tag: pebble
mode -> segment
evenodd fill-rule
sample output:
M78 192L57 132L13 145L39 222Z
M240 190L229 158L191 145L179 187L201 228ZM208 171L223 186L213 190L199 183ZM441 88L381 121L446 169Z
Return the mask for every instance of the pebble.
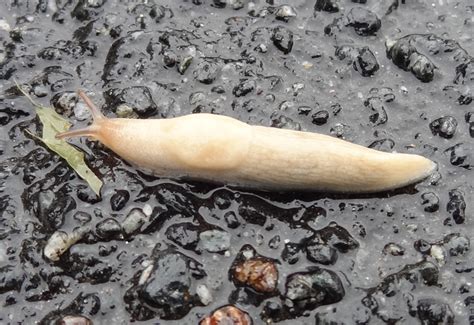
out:
M274 262L257 257L244 261L233 266L233 278L240 284L248 286L261 293L275 292L278 281L278 271Z
M385 245L383 251L385 254L389 254L393 256L402 256L405 254L405 250L401 245L394 243L389 243Z
M58 261L61 256L65 252L73 245L82 239L86 231L87 230L79 229L69 234L63 231L58 231L54 232L48 240L46 244L44 249L44 253L45 257L54 262Z
M199 325L251 325L253 324L252 320L248 314L244 311L236 307L229 305L230 306L225 306L218 309L214 311L211 315L206 317L199 322Z
M293 47L293 32L292 32L288 29L287 28L282 26L278 26L273 29L273 32L271 38L275 47L285 54L287 54L291 52Z
M376 14L371 11L361 7L356 7L351 9L347 15L347 25L353 27L356 33L362 36L366 36L375 35L377 31L381 28L381 21Z
M108 218L96 224L96 235L105 240L121 239L123 234L123 230L121 225L120 224L116 219L112 218Z
M209 305L213 300L212 294L207 286L203 284L199 284L196 288L196 293L199 297L203 305Z
M193 259L173 249L164 250L156 252L153 257L153 266L148 278L140 286L136 287L139 301L160 311L160 319L178 319L184 317L194 306L201 301L196 291L198 283L197 281L206 277L206 272L202 269L202 265Z
M93 322L88 318L84 316L80 316L76 315L72 316L73 315L67 315L69 316L64 316L58 320L56 321L56 325L93 325Z
M231 237L229 233L221 230L207 230L209 231L204 231L199 234L200 243L201 247L209 252L214 253L222 252L228 250L230 247L230 241Z
M456 189L452 189L454 190L449 191L449 200L446 207L447 212L451 214L452 217L456 224L463 224L466 219L466 213L465 215L466 205L463 193Z
M296 273L289 275L286 281L284 299L285 305L298 314L302 313L305 311L312 310L320 306L335 303L341 300L345 295L345 291L339 276L333 271L321 268L317 268L311 271Z
M431 192L426 192L421 195L422 200L422 204L424 208L424 211L432 213L433 212L435 212L439 210L439 199L437 195L435 193Z
M435 120L430 123L430 128L433 135L438 135L444 138L449 139L453 137L456 131L457 126L457 122L455 118L451 116L444 116L446 117L442 117Z
M279 7L278 7L275 13L275 15L277 19L285 21L285 22L289 21L290 18L298 16L294 8L288 5L283 5Z
M134 208L129 212L127 216L123 221L121 225L121 226L123 230L126 235L131 235L135 233L140 231L141 228L145 223L148 219L147 215L140 209L138 208Z

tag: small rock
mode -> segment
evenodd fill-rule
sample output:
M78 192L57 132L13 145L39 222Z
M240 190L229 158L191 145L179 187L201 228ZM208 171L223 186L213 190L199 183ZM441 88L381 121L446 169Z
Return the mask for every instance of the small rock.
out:
M434 77L434 73L437 68L431 60L433 56L439 53L451 53L455 56L454 60L458 61L457 54L465 50L458 51L454 49L452 41L443 39L433 34L415 34L405 36L395 41L388 41L386 44L388 58L392 60L395 65L406 71L410 71L418 79L423 82L428 82L432 81ZM431 50L434 48L438 49L435 51Z
M466 146L464 143L460 143L448 148L444 152L448 157L449 155L449 160L452 165L470 170L473 168L472 161L471 150L470 152L471 147Z
M268 246L272 249L277 249L280 245L281 239L279 235L275 235L275 236L271 238L268 244Z
M230 247L230 238L231 238L230 234L224 231L220 230L210 230L199 233L200 243L201 247L209 252L214 253L222 252L228 250Z
M389 243L385 245L383 250L385 254L389 254L393 256L403 256L405 252L405 249L401 246L395 243Z
M275 291L278 281L278 271L274 261L262 258L256 257L240 262L238 262L232 267L233 271L233 278L240 284L248 286L261 293L270 293Z
M430 250L431 250L432 244L423 239L419 239L421 240L417 240L414 244L415 249L421 253L424 254L429 254Z
M403 269L396 273L391 274L385 277L379 285L378 289L383 291L386 295L390 295L390 291L395 290L396 284L402 279L410 281L412 283L422 283L427 286L432 286L438 284L439 274L439 269L434 263L427 261L423 261L413 264L407 264Z
M333 247L343 254L351 250L355 249L359 247L359 243L354 239L346 229L340 226L335 222L331 222L328 226L317 231L316 234L317 242L322 242L327 244Z
M321 268L317 268L311 271L291 274L288 278L285 286L286 290L284 295L285 301L285 305L294 310L295 313L300 314L305 311L312 310L320 306L335 303L341 300L345 295L345 291L338 275L333 271Z
M276 47L285 54L286 54L290 53L293 47L293 33L288 29L282 26L278 26L273 29L273 32L271 38L272 41L275 46Z
M118 211L124 208L128 202L130 198L130 193L126 190L116 190L114 194L112 195L110 199L110 203L112 211Z
M351 9L347 16L347 25L353 27L355 31L358 35L365 36L375 35L377 31L381 28L381 21L376 14L371 11L361 7L357 7L352 9Z
M209 316L200 321L199 325L252 325L253 321L247 313L236 307L230 305L226 306L220 308L216 310Z
M308 260L315 263L319 263L325 265L332 265L336 263L338 255L337 256L337 251L333 248L327 245L320 243L313 243L305 247Z
M88 224L92 219L92 216L88 213L82 211L78 211L73 215L73 219L79 223L79 224L84 225Z
M446 249L447 249L450 256L461 256L465 254L470 248L470 241L468 237L460 235L461 234L455 233L454 234L450 234L446 236L443 240L444 245Z
M71 117L75 107L78 101L78 97L76 93L72 91L61 92L56 94L52 97L50 101L52 105L57 113L66 117Z
M447 255L445 250L442 245L438 245L434 244L436 245L431 245L431 248L429 253L431 257L433 257L438 263L438 264L442 266L442 265L446 264Z
M375 56L371 50L367 47L358 48L359 52L353 63L354 70L358 71L362 76L367 77L374 76L375 72L379 70L379 65Z
M138 115L136 114L131 106L124 104L119 104L115 110L115 114L120 118L138 118Z
M439 324L444 324L448 325L450 324L454 324L454 316L452 311L449 305L436 299L427 298L418 300L417 309L417 316L421 323L422 324L432 325Z
M301 247L299 244L295 243L287 243L284 248L281 254L281 258L286 262L291 265L297 263L299 260L301 251Z
M451 116L444 116L446 117L442 117L435 120L430 123L430 128L433 135L438 135L444 138L449 139L453 137L456 131L457 126L457 122L455 118Z
M312 108L308 106L301 106L296 110L298 110L298 114L301 115L308 116L309 114L312 110ZM319 108L319 105L318 106Z
M336 0L317 0L314 7L314 11L323 11L331 13L334 13L339 11L339 7Z
M203 305L209 305L213 300L213 298L209 289L206 285L202 284L199 284L196 288L196 293L199 297L199 298Z
M122 235L122 228L118 221L116 219L112 218L108 218L96 224L96 234L103 239L106 240L121 239Z
M358 72L364 77L368 77L373 76L375 72L379 70L379 65L375 56L371 50L367 47L362 47L360 48L348 45L344 45L336 48L335 55L341 60L346 60L352 63L353 69Z
M117 115L126 113L131 114L124 106L117 112L118 106L119 108L122 103L133 109L133 112L141 118L147 118L156 114L158 110L158 107L154 101L151 92L149 88L144 86L134 86L123 89L112 89L104 93L105 99L106 97L107 106L113 107Z
M395 147L395 142L391 139L382 139L380 140L376 140L367 147L381 151L388 152L392 152L394 147Z
M20 291L21 288L26 276L23 272L20 272L20 270L16 269L14 265L5 265L0 268L0 294L2 294L13 290Z
M69 304L65 304L55 308L39 321L40 324L56 325L60 324L69 325L93 325L92 321L84 315L87 315L92 317L98 313L101 308L101 301L98 295L94 293L86 294L81 293L73 299Z
M424 208L424 211L429 212L435 212L439 210L439 199L437 195L435 193L431 192L426 192L421 195L422 200L422 204Z
M193 57L191 56L187 56L183 58L182 59L178 67L178 72L182 75L183 75L191 64Z
M51 236L48 240L44 249L44 255L50 260L54 262L59 260L61 255L69 249L73 245L78 242L82 238L86 231L79 229L69 234L63 231L57 231L51 235Z
M56 321L55 325L93 325L93 322L88 318L84 316L74 315L68 315L62 317Z
M279 7L278 7L276 11L275 15L277 19L282 20L286 22L289 21L290 18L298 16L294 8L288 5L283 5Z
M213 62L209 62L203 61L197 65L196 70L194 70L195 79L204 84L212 84L216 79L220 71L220 67L217 63Z
M167 238L182 247L189 250L195 250L199 242L199 227L191 223L188 222L184 223L176 223L169 226L166 230L165 234Z
M205 277L207 273L202 269L202 265L193 259L173 249L169 249L154 253L153 267L148 277L143 284L137 287L138 293L138 299L148 305L160 311L160 319L179 319L185 316L191 309L194 306L202 304L200 299L196 292L197 286L196 281Z
M281 304L280 302L272 301L267 301L263 308L261 315L262 320L269 324L276 323L286 318L286 314L285 309Z
M241 224L234 211L229 211L225 213L224 218L225 221L227 225L230 229L234 229L238 228Z
M465 213L466 205L463 194L461 191L454 189L449 192L449 200L446 208L448 213L450 213L452 217L456 224L463 224L465 221L466 217Z
M411 54L411 64L409 68L412 72L420 81L425 82L431 82L434 78L434 71L436 68L429 58L423 55L416 53Z
M178 58L176 54L173 51L167 50L163 52L163 62L166 67L170 68L175 66L178 60Z
M281 128L284 129L295 130L300 131L301 127L300 123L296 122L290 118L278 112L274 112L270 117L272 121L271 127Z
M127 216L123 221L121 225L121 226L123 230L126 235L131 235L139 231L148 218L142 210L138 208L134 208L129 212Z
M349 133L352 131L351 127L345 124L341 123L336 123L330 130L330 134L342 139L344 139L348 133Z
M247 79L242 79L238 85L234 87L233 92L232 92L235 97L241 97L246 95L255 90L256 86L256 84L255 80Z
M224 87L221 85L217 86L215 86L210 90L213 92L219 94L224 94L226 92Z
M467 112L465 115L465 119L466 123L468 123L469 128L469 132L470 136L474 138L474 112Z
M319 126L326 124L329 118L329 112L326 110L320 110L312 115L312 123Z
M388 116L386 112L384 104L380 97L371 97L364 101L364 105L372 111L372 113L369 117L369 121L375 125L382 125L388 122Z
M206 98L206 95L202 92L193 92L189 97L189 101L190 105L194 106L195 105L204 102Z

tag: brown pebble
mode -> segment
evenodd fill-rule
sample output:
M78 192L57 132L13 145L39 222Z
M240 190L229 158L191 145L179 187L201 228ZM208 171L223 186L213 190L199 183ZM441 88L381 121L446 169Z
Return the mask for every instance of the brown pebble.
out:
M198 325L249 325L253 324L253 322L249 315L244 311L236 307L232 306L225 306L213 311L212 315L208 316L201 321Z
M259 258L253 258L242 262L234 268L234 276L235 280L254 289L256 291L265 293L274 292L276 289L278 278L278 271L274 262Z

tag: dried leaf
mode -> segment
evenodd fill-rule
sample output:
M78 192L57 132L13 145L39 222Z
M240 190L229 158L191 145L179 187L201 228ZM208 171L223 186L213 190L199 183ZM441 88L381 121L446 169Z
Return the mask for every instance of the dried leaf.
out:
M90 169L86 164L84 160L84 154L63 140L56 139L56 134L58 133L67 131L71 125L68 121L58 114L50 107L41 106L37 103L17 84L18 89L25 95L36 108L36 112L43 126L42 138L35 136L35 137L42 141L49 149L53 151L66 160L70 167L74 169L81 178L85 180L96 194L100 196L100 190L103 184L103 183Z

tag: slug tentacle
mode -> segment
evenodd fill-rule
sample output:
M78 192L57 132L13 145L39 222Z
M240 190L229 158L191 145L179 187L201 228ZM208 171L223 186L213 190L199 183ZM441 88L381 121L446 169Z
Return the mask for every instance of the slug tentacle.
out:
M85 93L84 91L78 90L77 92L78 94L86 104L92 114L93 122L90 126L83 128L60 133L59 132L56 136L57 139L62 139L74 137L87 136L97 137L98 132L100 128L97 124L102 120L106 120L107 119L102 113L99 109Z
M98 129L96 125L94 124L93 124L88 127L83 128L60 133L56 134L56 138L59 139L64 139L73 137L88 136L96 137Z
M86 104L92 113L93 119L95 121L106 118L102 113L92 101L85 93L84 91L80 90L78 90L78 94L83 100Z

